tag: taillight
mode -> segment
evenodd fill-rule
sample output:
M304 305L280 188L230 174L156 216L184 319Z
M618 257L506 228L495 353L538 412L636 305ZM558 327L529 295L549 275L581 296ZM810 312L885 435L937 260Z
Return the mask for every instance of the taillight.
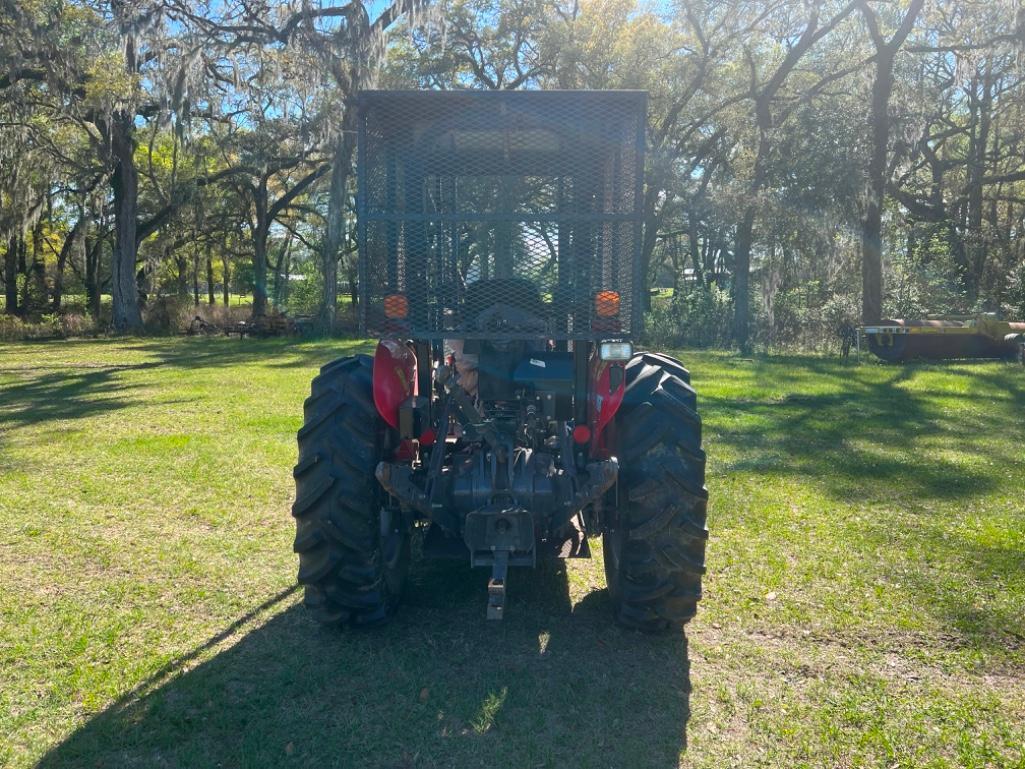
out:
M572 434L573 439L577 444L582 445L586 444L591 438L591 429L586 425L578 425L574 427Z

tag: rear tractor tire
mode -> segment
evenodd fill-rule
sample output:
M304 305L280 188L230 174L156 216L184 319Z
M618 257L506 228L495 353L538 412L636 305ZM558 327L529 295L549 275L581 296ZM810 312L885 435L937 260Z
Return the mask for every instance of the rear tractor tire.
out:
M690 385L690 374L678 360L654 353L639 353L627 363L624 399L615 419L615 443L620 464L618 504L602 536L606 578L616 617L621 624L648 632L660 632L685 625L695 614L701 591L707 533L706 522L707 492L704 485L705 455L701 446L701 422L696 409L696 393Z
M386 497L374 475L377 463L388 456L395 440L374 406L372 387L372 359L365 355L339 359L323 367L312 383L312 393L304 405L304 424L298 433L299 460L294 470L297 497L292 509L297 528L294 549L299 557L298 581L306 588L304 602L319 623L332 626L377 624L395 612L407 572L410 554L409 529L400 516L383 507Z

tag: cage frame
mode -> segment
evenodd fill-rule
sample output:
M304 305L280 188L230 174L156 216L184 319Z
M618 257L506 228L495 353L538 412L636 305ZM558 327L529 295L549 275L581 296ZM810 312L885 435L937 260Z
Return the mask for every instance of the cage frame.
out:
M630 248L616 259L629 259L629 296L625 298L629 311L622 328L614 333L592 327L533 333L444 329L415 324L408 328L408 337L426 340L543 338L560 341L638 338L643 329L644 281L641 256L643 230L644 172L647 119L647 92L639 90L533 90L511 91L468 90L364 90L357 96L356 195L358 263L358 323L361 336L388 331L371 323L367 311L373 296L368 232L372 223L427 225L478 222L483 224L506 223L536 223L606 225L621 225L631 228ZM397 152L390 144L415 124L422 112L418 107L440 114L468 106L472 109L513 110L513 114L567 114L571 120L564 120L567 139L572 126L579 130L579 119L605 105L628 116L632 161L632 191L625 191L632 204L623 212L593 211L586 213L506 213L371 211L368 183L368 160L369 132L376 109L392 109L399 103L408 105L412 116L408 124L395 126L394 136L382 138L386 151ZM613 181L607 172L602 179L602 189ZM589 269L595 266L596 253L591 251ZM573 115L579 116L574 127ZM572 261L573 270L580 267Z

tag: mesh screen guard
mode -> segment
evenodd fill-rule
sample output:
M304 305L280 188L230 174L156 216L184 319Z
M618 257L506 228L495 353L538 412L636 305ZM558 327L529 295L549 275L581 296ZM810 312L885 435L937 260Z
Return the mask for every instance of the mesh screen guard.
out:
M360 328L363 333L385 333L395 325L385 317L385 297L401 293L408 299L407 335L414 338L513 338L592 339L631 335L640 331L640 260L646 93L637 91L367 91L360 95L357 149ZM620 294L619 314L612 318L595 300L600 291Z

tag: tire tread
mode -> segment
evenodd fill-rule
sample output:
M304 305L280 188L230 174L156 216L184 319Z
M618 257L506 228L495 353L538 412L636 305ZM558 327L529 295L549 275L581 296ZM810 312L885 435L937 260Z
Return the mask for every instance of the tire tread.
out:
M296 522L295 552L299 555L298 581L305 587L304 603L318 622L327 625L368 625L389 618L399 598L388 589L383 575L380 536L376 525L378 497L374 471L381 454L383 424L372 401L372 359L365 355L341 358L324 366L312 381L311 394L304 404L304 424L297 433L299 459L293 471L296 484L296 499L292 509Z
M694 617L701 594L701 582L705 567L707 492L704 484L705 455L701 445L701 423L688 370L678 361L662 353L638 353L626 366L626 390L622 407L616 417L620 462L620 502L618 526L622 527L618 570L609 568L609 555L606 549L606 572L613 597L617 621L625 625L649 632L658 632L681 626Z

